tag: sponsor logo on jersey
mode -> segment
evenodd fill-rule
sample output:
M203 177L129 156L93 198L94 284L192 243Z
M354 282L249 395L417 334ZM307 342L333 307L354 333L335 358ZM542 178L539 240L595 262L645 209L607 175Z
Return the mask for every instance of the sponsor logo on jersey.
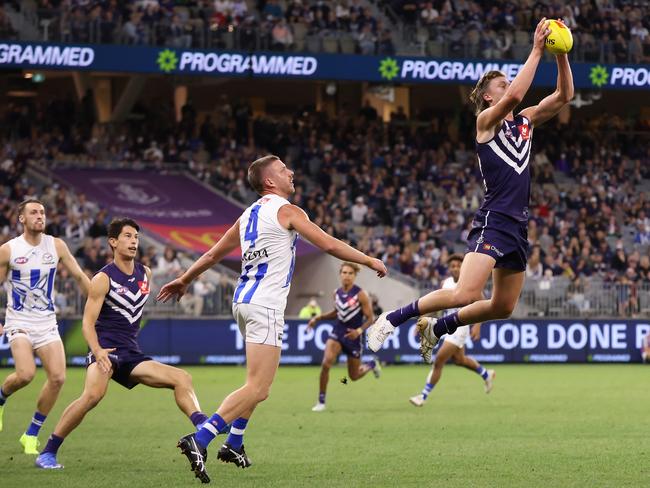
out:
M503 257L504 253L497 248L495 246L488 243L484 243L486 244L483 244L483 249L487 251L492 251L496 253L498 257Z
M49 253L45 253L42 258L42 263L45 264L54 264L54 257L53 255Z
M22 256L14 259L14 263L20 265L27 263L29 260L29 258Z
M268 251L265 247L263 249L251 251L248 251L242 254L242 261L247 262L245 261L249 261L262 257L269 257Z
M523 140L527 140L530 138L530 134L529 125L525 123L526 124L519 125L518 127L519 133L520 133Z
M129 291L127 287L126 286L122 286L115 289L116 293L120 294L124 294L128 292Z
M141 293L144 295L149 294L150 292L148 281L138 281L138 285Z

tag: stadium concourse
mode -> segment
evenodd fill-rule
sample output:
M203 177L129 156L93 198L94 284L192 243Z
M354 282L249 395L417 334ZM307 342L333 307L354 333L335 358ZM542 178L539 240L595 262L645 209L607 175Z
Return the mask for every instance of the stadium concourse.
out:
M7 130L2 150L0 170L4 185L0 230L0 243L10 239L15 228L17 203L27 196L40 196L48 206L49 232L68 238L90 274L100 268L108 257L98 238L105 234L107 215L91 198L55 184L38 191L25 178L26 161L52 168L62 164L84 167L106 164L117 168L137 164L154 167L173 162L228 196L246 204L255 196L245 183L245 168L258 154L276 153L297 170L295 202L303 207L313 220L328 232L385 261L391 270L422 290L437 288L446 273L446 256L464 249L464 242L483 191L472 147L469 117L451 118L429 113L416 114L412 119L398 112L385 124L368 105L355 114L343 111L336 119L307 109L283 116L253 116L247 103L223 100L214 119L200 118L190 102L183 108L180 122L152 115L164 107L143 108L148 123L96 124L93 130L94 114L83 101L52 100L45 104L13 103L5 111L3 125ZM535 289L559 287L577 312L589 315L588 289L615 288L615 303L607 310L592 310L592 314L611 313L634 317L649 307L646 294L650 281L650 198L650 149L645 138L631 135L644 128L641 120L603 116L589 121L575 119L570 126L550 124L537 134L535 155L529 240L532 247L527 276ZM143 256L154 268L167 262L152 247ZM450 133L467 135L454 145L448 141ZM225 292L222 311L228 307Z

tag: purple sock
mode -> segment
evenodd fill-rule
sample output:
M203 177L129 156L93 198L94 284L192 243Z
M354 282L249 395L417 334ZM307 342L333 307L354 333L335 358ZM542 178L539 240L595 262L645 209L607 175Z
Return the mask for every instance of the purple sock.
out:
M198 428L199 425L205 422L209 418L205 414L199 411L197 411L192 414L191 413L190 419L193 425Z
M65 439L54 434L51 434L45 447L41 453L51 453L55 455L57 454L58 450Z
M436 324L434 325L433 330L435 336L439 338L446 334L453 334L457 329L459 327L463 326L458 316L458 312L454 312L454 313L444 316L437 320Z
M396 327L402 324L411 318L416 317L420 315L419 311L418 300L417 300L410 304L395 310L389 313L386 318L394 327Z
M375 368L376 367L376 363L375 360L368 361L370 362L365 363L371 370Z
M326 393L322 392L320 392L318 402L322 404L324 404L326 399Z

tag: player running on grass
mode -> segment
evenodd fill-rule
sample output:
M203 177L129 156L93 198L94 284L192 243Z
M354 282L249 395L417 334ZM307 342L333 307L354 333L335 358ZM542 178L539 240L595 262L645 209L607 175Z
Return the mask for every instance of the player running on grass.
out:
M56 320L53 292L58 263L66 267L84 294L88 293L90 281L80 268L64 241L44 233L46 225L46 214L44 205L36 199L28 199L18 206L18 219L24 229L23 234L0 246L0 284L8 277L8 299L4 331L8 339L15 364L15 371L6 378L0 388L0 431L2 430L5 405L11 395L31 382L36 372L35 355L39 357L46 374L46 381L42 388L37 401L37 408L28 429L20 438L25 454L37 455L39 443L37 436L50 411L54 406L65 380L66 365L63 345Z
M340 268L341 287L334 291L334 310L308 320L308 326L313 328L318 321L337 318L334 328L330 334L325 347L320 376L320 385L318 402L311 410L317 412L323 411L327 408L325 402L330 370L342 352L347 355L348 375L353 382L365 376L369 371L373 371L375 377L379 379L381 367L378 359L376 358L367 363L361 363L361 357L363 349L362 339L363 333L374 321L374 315L370 299L365 291L355 284L355 279L361 268L355 263L344 262Z
M181 369L160 363L143 354L137 341L141 318L151 287L151 269L135 261L139 241L138 237L139 227L135 221L125 218L112 220L108 228L108 241L114 255L114 261L101 269L93 278L83 317L83 333L91 351L88 355L85 385L81 396L66 408L41 454L37 457L36 466L43 469L59 469L64 467L57 462L57 453L64 440L82 421L87 413L97 405L105 395L111 379L130 390L140 383L150 387L173 389L177 405L197 427L208 419L201 411L193 388L191 376Z
M247 377L243 386L226 397L215 413L197 433L188 434L180 439L178 446L188 459L195 474L204 484L210 481L205 465L207 453L206 448L226 424L232 423L229 437L219 451L217 457L224 462L231 462L242 468L252 465L243 447L243 435L248 422L258 404L267 398L279 363L284 327L284 313L295 263L295 246L299 234L324 251L340 259L362 264L374 270L381 278L388 272L380 260L372 258L327 234L311 222L303 210L289 202L288 198L294 193L293 172L276 156L269 155L254 161L248 169L248 182L262 197L248 208L212 249L199 258L181 277L163 286L158 296L159 300L165 301L175 296L180 299L192 281L237 248L241 246L242 272L233 297L233 314L246 341Z
M426 383L421 393L410 398L409 401L415 406L422 407L429 395L440 379L445 364L451 359L458 365L474 371L484 379L485 392L489 394L492 389L495 375L494 370L487 370L474 359L465 355L465 343L469 335L476 341L480 338L481 324L474 324L471 329L469 325L459 327L453 334L443 336L443 342L436 354L433 366L427 377ZM454 289L458 282L463 257L458 254L452 254L448 260L448 268L451 276L443 281L442 289ZM419 317L417 330L427 325L421 322L436 320L428 317Z
M463 325L510 317L517 303L524 283L528 247L527 234L530 197L530 171L531 149L534 129L557 114L572 99L574 91L570 65L566 54L556 55L558 74L556 91L536 105L529 107L514 115L513 111L521 102L529 89L544 51L545 41L550 31L544 18L537 26L534 36L533 47L528 59L512 82L500 71L487 71L478 82L470 97L476 106L476 143L479 166L486 191L484 201L476 215L468 239L468 251L463 261L457 288L437 290L404 307L381 315L368 332L368 346L373 351L378 351L383 343L396 328L411 318L442 310L463 307L458 311L436 320L420 322L421 353L425 362L430 362L432 349L443 334L452 334ZM493 292L490 299L483 299L482 293L490 274L493 280Z

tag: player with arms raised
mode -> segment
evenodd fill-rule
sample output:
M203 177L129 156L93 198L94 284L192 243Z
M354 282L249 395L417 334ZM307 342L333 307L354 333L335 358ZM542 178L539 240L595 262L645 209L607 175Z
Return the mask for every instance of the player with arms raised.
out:
M4 327L15 363L15 372L7 377L0 388L0 431L2 430L4 406L9 396L30 383L35 375L36 368L34 354L40 358L47 377L37 401L37 409L27 430L19 439L26 454L38 454L38 434L47 416L53 407L65 380L66 363L64 350L57 326L53 296L54 284L58 262L65 266L84 294L88 293L90 281L80 268L64 241L43 233L46 226L46 215L44 205L36 199L28 199L18 206L18 218L24 229L23 234L0 246L0 283L8 278L8 302Z
M363 349L362 339L363 333L374 321L374 314L372 310L372 305L367 293L355 284L355 279L361 267L354 263L344 262L340 268L341 287L334 291L334 310L312 318L308 321L308 326L313 328L318 321L325 320L338 319L326 343L320 375L320 385L318 402L311 410L317 412L324 411L326 407L325 401L330 369L343 351L347 356L348 372L350 379L354 381L361 379L371 370L378 379L380 375L380 364L377 358L365 364L361 364L361 356Z
M510 317L517 303L524 283L528 246L527 227L529 214L531 149L534 129L557 114L572 99L574 91L572 75L567 54L556 55L558 74L556 90L537 105L526 108L514 116L513 112L523 99L532 83L536 70L544 52L545 40L550 32L545 19L541 19L535 31L532 51L522 68L511 83L500 71L489 71L481 77L470 97L476 106L476 143L479 167L486 191L484 201L476 215L468 239L468 252L463 261L457 288L436 290L406 306L380 316L368 332L368 345L371 350L377 351L395 328L411 318L441 310L463 307L458 311L437 320L420 322L421 354L426 362L430 362L432 349L443 334L452 334L463 325ZM482 293L490 274L493 280L493 291L490 299L483 299Z
M142 313L149 296L151 284L151 269L135 261L139 240L139 226L133 219L112 219L108 227L108 241L114 256L114 261L101 269L92 279L88 298L84 312L82 330L91 351L88 355L85 385L81 396L66 407L45 448L36 460L36 466L43 469L59 469L64 467L57 462L57 453L64 440L82 421L87 413L101 401L107 390L111 378L129 390L141 383L149 387L173 389L177 405L197 427L208 418L201 412L192 384L191 376L181 369L160 363L144 355L137 342Z
M305 212L287 200L294 193L293 172L277 156L269 155L254 161L248 169L248 182L262 197L248 208L212 249L199 258L181 277L162 287L157 299L165 301L174 296L180 298L194 279L236 249L241 246L242 272L233 297L233 314L246 341L247 374L246 384L226 397L216 412L196 434L190 434L180 439L178 446L187 457L196 476L206 483L210 481L205 466L208 444L232 421L230 435L216 456L224 462L232 462L243 469L251 464L243 448L243 435L248 422L257 405L267 398L279 363L284 327L284 312L294 269L296 241L299 234L324 251L340 259L365 265L374 270L381 278L387 272L383 263L330 236L309 220Z

